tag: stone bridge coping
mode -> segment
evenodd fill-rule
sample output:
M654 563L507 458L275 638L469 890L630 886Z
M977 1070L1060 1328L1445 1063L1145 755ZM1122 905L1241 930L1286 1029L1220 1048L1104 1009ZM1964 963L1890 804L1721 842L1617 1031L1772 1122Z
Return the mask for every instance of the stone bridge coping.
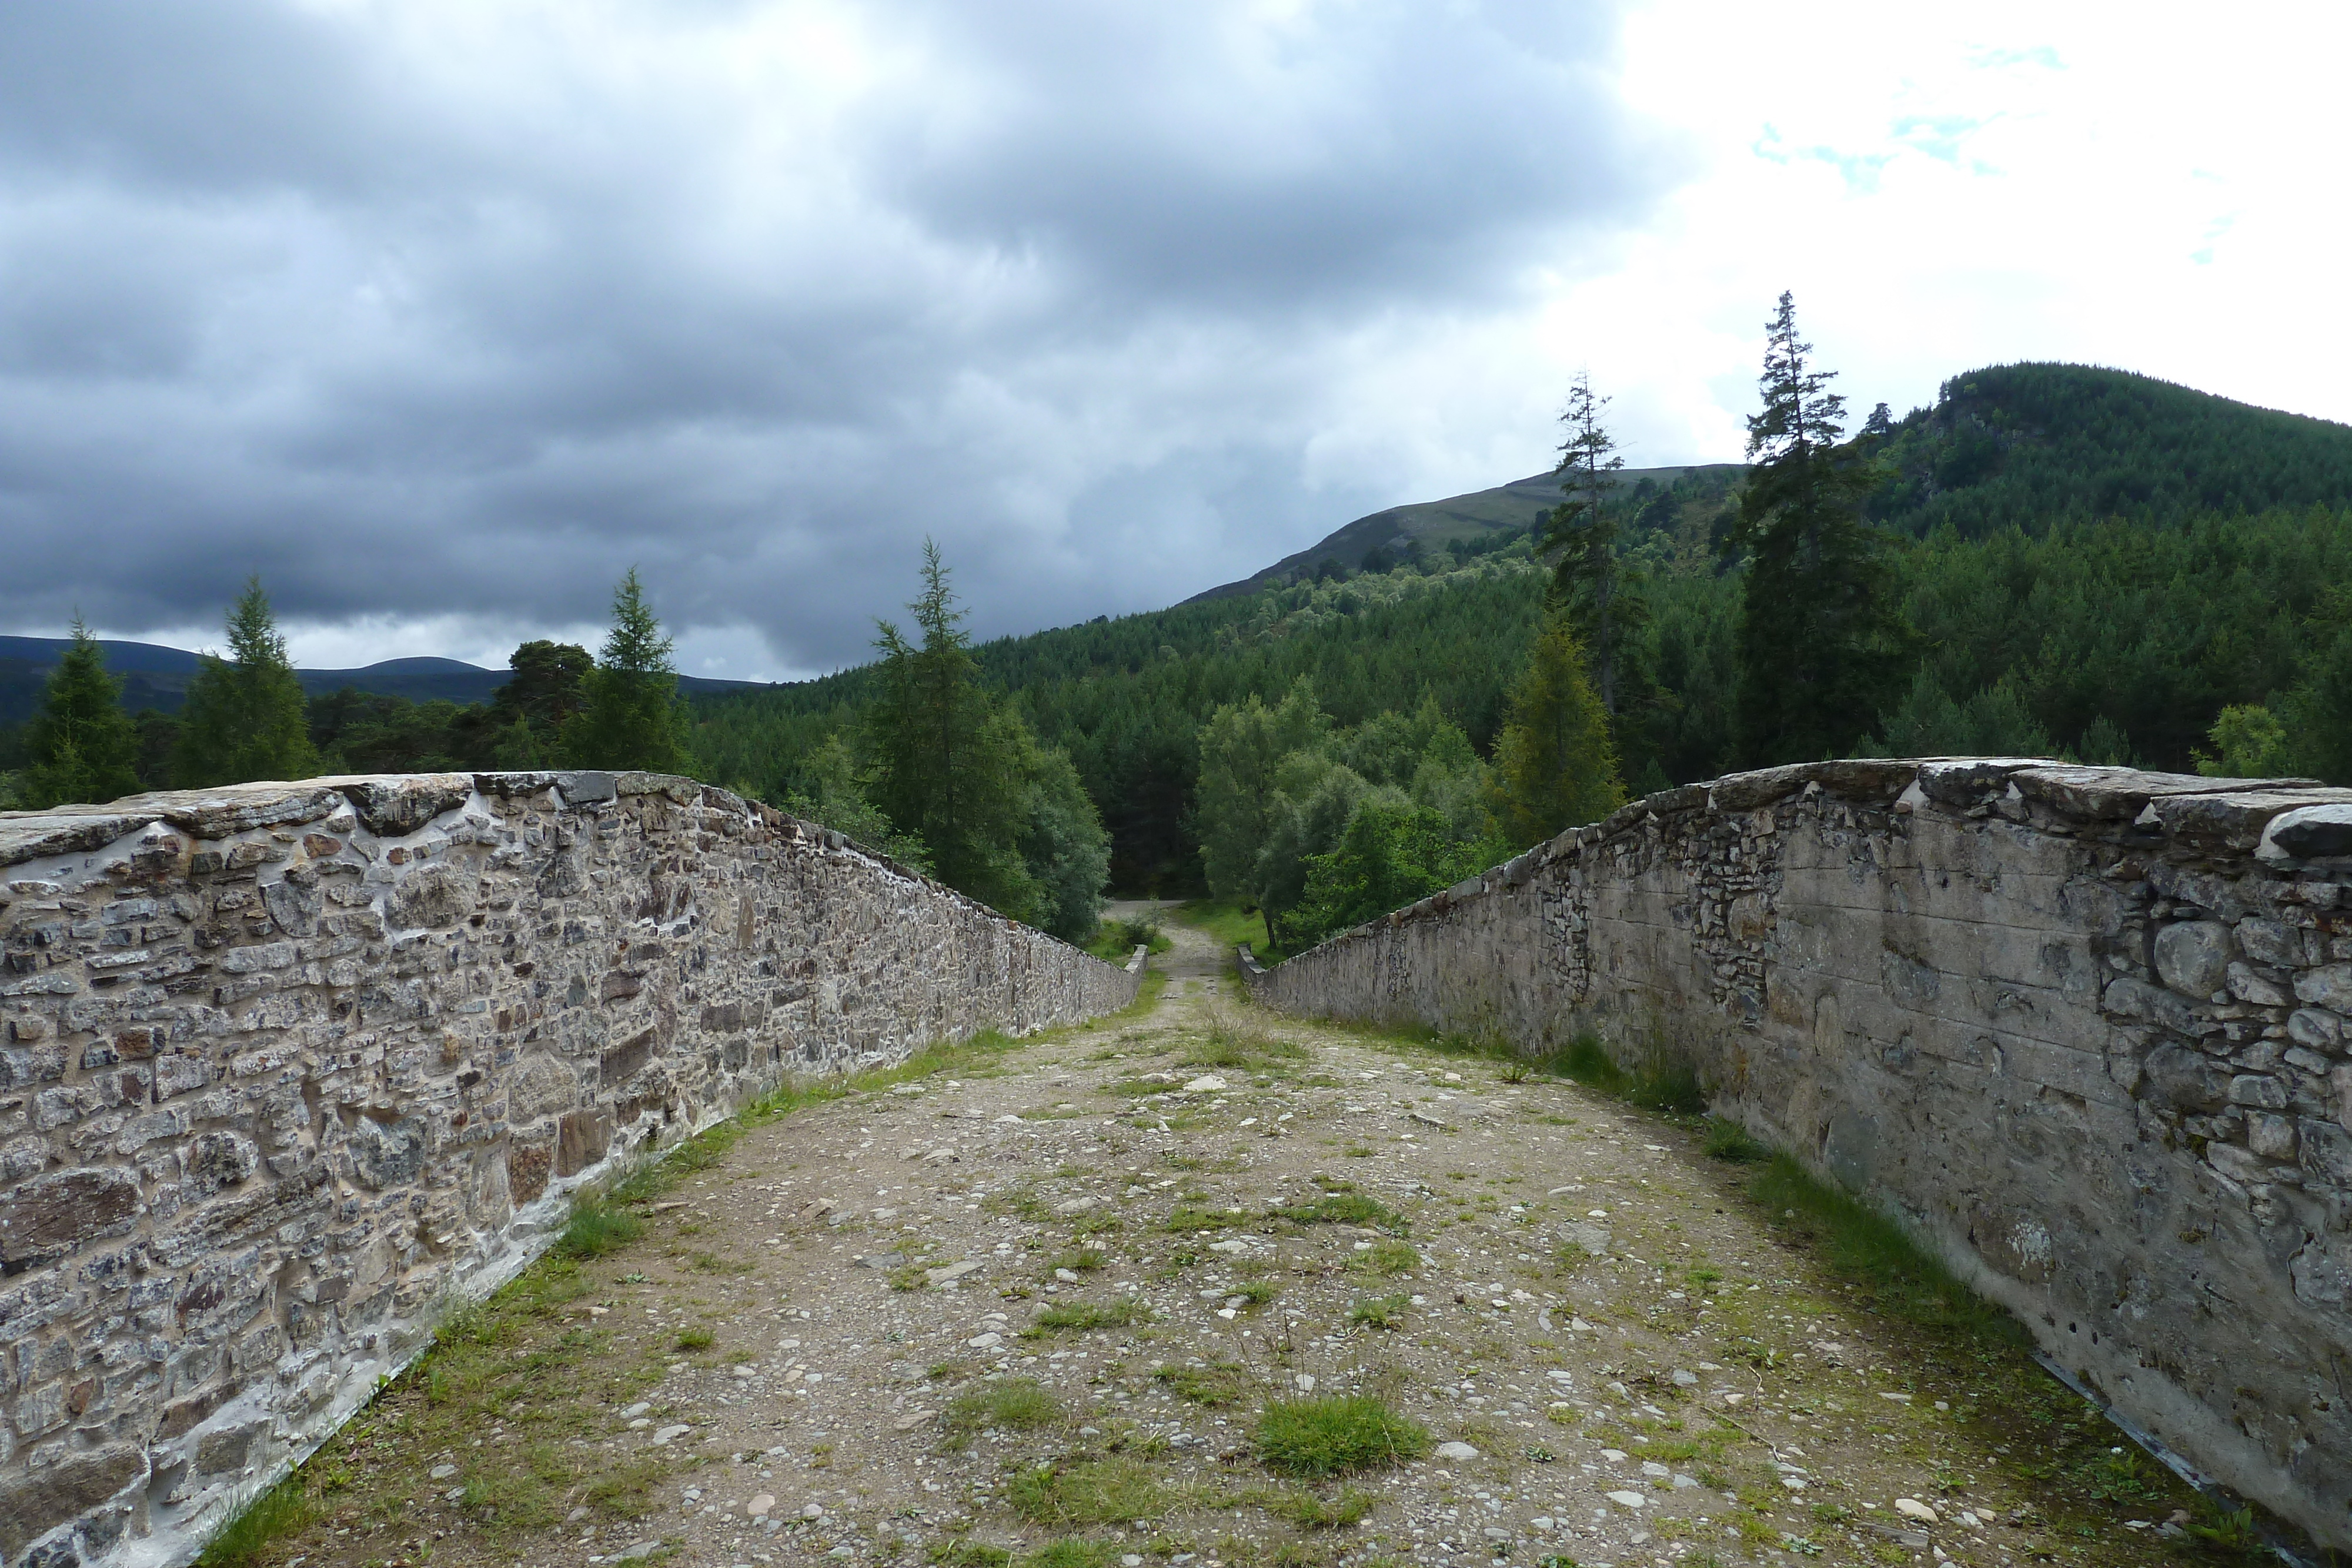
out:
M1599 822L1571 829L1492 869L1330 939L1339 941L1432 915L1497 887L1515 890L1541 866L1691 812L1733 814L1763 810L1792 796L1824 796L1906 812L1926 804L1962 817L1992 817L2076 832L2089 831L2223 859L2252 853L2273 869L2287 872L2313 862L2352 862L2352 789L2328 787L2310 778L2240 779L2164 773L2034 758L1932 758L1903 759L1851 758L1780 766L1659 791L1629 803ZM1265 973L1244 949L1244 973Z
M644 771L577 769L328 776L299 781L257 781L205 789L145 792L102 804L68 804L36 811L0 811L0 871L35 862L97 852L161 826L202 841L216 841L267 828L293 829L325 821L346 808L367 832L381 840L405 839L478 798L516 800L544 794L562 811L583 810L630 797L660 796L679 806L700 806L793 834L809 843L835 851L852 851L941 894L997 915L992 908L842 833L685 776Z

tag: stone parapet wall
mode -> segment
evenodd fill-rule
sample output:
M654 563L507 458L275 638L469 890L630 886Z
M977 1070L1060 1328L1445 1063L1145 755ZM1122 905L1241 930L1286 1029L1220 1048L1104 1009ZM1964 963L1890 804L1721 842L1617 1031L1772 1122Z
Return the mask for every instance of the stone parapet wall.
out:
M1132 1000L1139 979L815 828L683 778L644 774L510 773L336 779L137 797L106 806L0 815L0 1564L164 1564L185 1560L228 1507L306 1452L422 1346L447 1304L508 1279L552 1238L574 1188L633 1149L676 1142L792 1073L890 1061L926 1042L992 1028L1017 1034L1113 1010Z
M1624 1061L1663 1051L1694 1063L1714 1107L1891 1211L2128 1416L2215 1477L2338 1546L2352 1546L2352 792L2292 780L2225 780L2017 759L1831 762L1744 774L1656 794L1460 885L1252 977L1262 1001L1302 1014L1493 1032L1534 1051L1592 1030Z

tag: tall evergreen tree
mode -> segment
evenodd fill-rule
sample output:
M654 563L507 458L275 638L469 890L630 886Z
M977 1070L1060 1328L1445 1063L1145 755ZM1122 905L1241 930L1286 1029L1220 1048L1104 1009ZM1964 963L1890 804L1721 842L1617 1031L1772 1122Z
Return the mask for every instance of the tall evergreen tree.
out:
M925 540L921 594L908 606L921 638L918 643L892 622L877 621L878 691L866 722L873 763L873 802L894 825L922 839L940 880L1016 917L1035 899L1013 845L1021 831L1024 800L1017 735L1003 723L979 678L963 621L938 545Z
M1540 549L1558 553L1549 596L1549 608L1566 612L1586 653L1601 704L1623 742L1623 717L1645 705L1648 679L1641 656L1649 612L1640 576L1623 559L1621 527L1612 495L1622 462L1601 417L1610 399L1594 394L1587 373L1579 372L1560 418L1567 433L1556 473L1561 476L1565 500L1545 517Z
M1811 366L1811 345L1799 340L1791 296L1784 290L1771 323L1759 387L1764 406L1748 420L1749 474L1729 543L1748 558L1742 590L1738 742L1744 760L1752 767L1844 754L1864 736L1900 681L1910 640L1896 613L1880 535L1862 520L1862 505L1882 475L1862 447L1839 445L1845 402L1827 388L1832 375Z
M686 722L679 710L672 642L646 602L636 570L632 566L616 587L613 601L613 622L597 663L581 677L580 708L562 727L562 751L572 766L583 768L690 773L695 767L685 742Z
M1583 651L1567 616L1556 612L1535 643L1527 668L1510 694L1507 717L1494 750L1499 816L1511 843L1525 848L1571 827L1596 821L1623 803L1624 797L1605 714L1588 676Z
M102 648L79 615L73 622L70 644L47 683L42 708L28 724L26 739L30 763L20 794L25 808L36 810L60 804L109 801L137 790L138 740L131 721L120 706L121 680L107 672Z
M174 771L184 788L267 779L291 780L317 774L320 761L309 735L305 699L257 573L250 578L226 620L229 660L205 656L189 687L182 713Z

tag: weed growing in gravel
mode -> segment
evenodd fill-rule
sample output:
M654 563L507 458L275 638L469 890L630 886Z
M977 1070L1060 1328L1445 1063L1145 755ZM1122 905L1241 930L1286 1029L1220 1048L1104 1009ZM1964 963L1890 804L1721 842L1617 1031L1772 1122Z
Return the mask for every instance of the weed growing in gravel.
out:
M1108 1255L1097 1249L1087 1248L1065 1250L1053 1260L1050 1268L1081 1272L1097 1270L1107 1266Z
M1165 1225L1167 1231L1179 1232L1242 1227L1248 1223L1247 1212L1235 1208L1213 1208L1187 1203L1173 1210Z
M1391 1329L1400 1326L1410 1305L1410 1299L1402 1294L1357 1300L1351 1304L1349 1313L1349 1322L1381 1329Z
M702 1329L689 1329L677 1334L674 1342L677 1348L682 1351L693 1351L709 1348L714 1343L714 1336L711 1332Z
M1081 1332L1108 1328L1122 1328L1152 1321L1150 1310L1136 1300L1124 1300L1108 1303L1069 1303L1045 1308L1020 1335L1024 1338L1038 1338L1050 1332Z
M1050 1462L1018 1474L1005 1490L1005 1501L1020 1515L1045 1527L1136 1522L1159 1517L1169 1511L1175 1500L1148 1467L1120 1457Z
M934 1544L929 1554L929 1562L943 1568L1010 1568L1013 1561L1012 1552L1007 1549L980 1542L954 1541Z
M1427 1430L1378 1399L1360 1395L1270 1403L1261 1417L1255 1440L1261 1458L1272 1470L1297 1477L1317 1479L1389 1465L1420 1457L1432 1446Z

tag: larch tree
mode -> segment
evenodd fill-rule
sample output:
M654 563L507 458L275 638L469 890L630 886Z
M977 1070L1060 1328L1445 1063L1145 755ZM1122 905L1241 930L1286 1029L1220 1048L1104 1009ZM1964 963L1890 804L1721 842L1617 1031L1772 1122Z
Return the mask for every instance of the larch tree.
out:
M1795 325L1791 295L1784 291L1771 323L1759 385L1763 407L1748 421L1750 468L1728 545L1746 558L1740 622L1736 746L1749 767L1845 755L1864 737L1897 687L1911 653L1911 639L1897 612L1881 535L1863 520L1862 504L1883 476L1870 455L1871 441L1842 446L1844 399L1827 389L1833 373L1816 369Z
M672 656L674 644L647 603L637 571L632 566L614 591L612 625L594 666L580 675L579 708L562 725L562 751L572 767L690 774L695 767L685 740L687 725L677 696L677 680Z
M1570 828L1598 821L1623 803L1624 796L1606 715L1587 673L1586 656L1571 622L1556 612L1535 642L1526 670L1508 695L1506 718L1495 747L1496 813L1511 843L1524 848Z
M138 790L138 739L133 725L120 705L121 682L107 671L102 648L79 616L75 617L68 647L46 684L42 707L29 723L26 737L31 763L20 792L26 808L37 810L61 804L106 802Z
M877 698L866 717L873 804L897 827L921 839L940 880L1019 918L1036 898L1013 845L1021 831L1024 798L1020 736L1004 723L982 685L942 556L935 541L925 540L921 593L908 604L919 642L889 621L877 621L875 646L881 654Z
M321 763L309 734L306 700L257 573L251 577L226 620L229 659L205 656L190 685L182 713L174 768L175 779L185 788L268 779L290 780L316 775Z

